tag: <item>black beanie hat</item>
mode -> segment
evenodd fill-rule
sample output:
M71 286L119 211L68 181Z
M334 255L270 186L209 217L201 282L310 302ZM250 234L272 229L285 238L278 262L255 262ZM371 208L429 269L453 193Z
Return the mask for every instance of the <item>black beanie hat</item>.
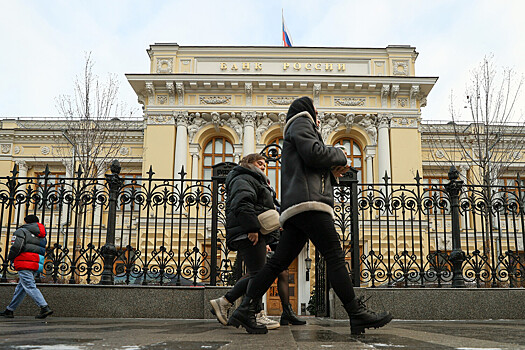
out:
M293 101L289 108L286 118L286 122L287 121L292 117L297 114L304 111L308 112L312 117L314 120L316 124L317 120L317 117L315 111L315 107L314 107L312 99L310 97L304 96Z
M27 224L34 223L38 223L39 221L38 217L35 215L29 215L25 217L24 220Z

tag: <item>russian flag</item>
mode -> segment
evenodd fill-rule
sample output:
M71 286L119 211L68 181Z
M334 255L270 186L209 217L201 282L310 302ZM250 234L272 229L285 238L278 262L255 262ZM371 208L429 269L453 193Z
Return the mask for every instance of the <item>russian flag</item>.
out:
M283 39L283 43L284 47L292 47L292 39L291 37L284 21L284 13L282 16L282 25Z

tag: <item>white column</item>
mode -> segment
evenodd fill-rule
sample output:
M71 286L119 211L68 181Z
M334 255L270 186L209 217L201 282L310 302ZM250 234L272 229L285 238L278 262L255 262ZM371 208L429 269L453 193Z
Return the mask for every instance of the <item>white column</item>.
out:
M365 147L366 175L366 183L370 184L374 183L373 162L373 160L376 154L376 146L374 145L370 145Z
M107 170L107 163L101 163L99 168L97 172L97 178L102 179L97 183L96 187L98 191L104 191L104 184L105 180L101 180L105 177L105 174ZM101 209L101 205L97 202L94 213L94 217L95 223L96 224L100 223Z
M194 179L198 179L200 178L199 173L199 163L201 146L197 143L191 143L189 149L192 159L192 167L191 178Z
M378 171L379 183L383 183L383 178L386 172L390 178L391 177L390 154L390 144L389 131L391 118L392 116L388 114L380 114L378 118Z
M242 114L244 126L243 136L244 134L243 143L243 155L245 156L255 152L255 113L243 112Z
M18 177L23 178L23 177L27 177L27 173L29 168L24 160L16 160L15 163L17 164L18 168ZM14 221L12 222L16 222L16 218L20 215L24 215L26 211L26 203L25 203L15 207L15 212ZM27 179L24 179L19 181L25 184L21 185L19 189L23 191L24 194L26 194L25 190L26 192L27 187L25 183L27 183ZM21 217L19 222L23 224L23 217Z
M174 173L174 178L180 178L180 174L182 166L184 166L186 172L188 148L188 131L187 112L180 112L174 116L176 123L176 143L175 150Z
M234 144L234 162L238 165L242 157L243 147L243 145L241 144Z

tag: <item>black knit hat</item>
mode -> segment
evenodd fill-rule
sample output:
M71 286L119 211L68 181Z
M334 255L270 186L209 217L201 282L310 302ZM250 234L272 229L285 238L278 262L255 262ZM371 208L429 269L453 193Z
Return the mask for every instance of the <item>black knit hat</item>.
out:
M304 111L308 112L311 115L315 122L317 122L317 118L314 105L312 100L310 97L304 96L293 101L289 108L287 115L286 120L287 121L292 117L297 114Z
M39 222L39 218L35 215L29 215L25 217L24 220L27 224L33 223L37 223Z

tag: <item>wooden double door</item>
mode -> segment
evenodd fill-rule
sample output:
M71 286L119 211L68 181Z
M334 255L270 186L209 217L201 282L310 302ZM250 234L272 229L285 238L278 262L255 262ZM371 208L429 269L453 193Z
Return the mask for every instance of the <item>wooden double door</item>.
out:
M277 278L268 291L266 299L267 311L268 315L276 316L280 316L282 312L282 307L280 299L278 292L277 283ZM289 267L289 299L293 309L297 314L298 299L297 301L298 259L296 258Z

